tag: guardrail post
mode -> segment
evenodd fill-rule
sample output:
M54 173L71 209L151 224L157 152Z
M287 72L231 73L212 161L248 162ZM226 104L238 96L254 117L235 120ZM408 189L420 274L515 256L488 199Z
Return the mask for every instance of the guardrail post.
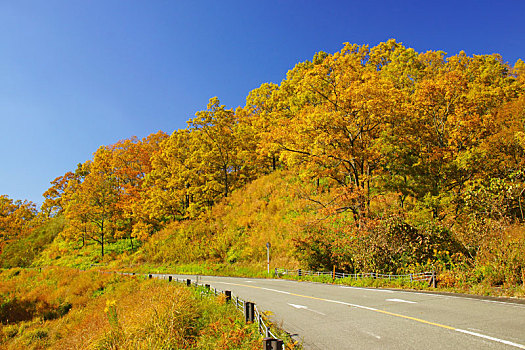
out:
M172 276L168 276L168 281L171 282L172 280Z
M300 269L298 269L298 275L299 277L302 276L302 270Z
M246 323L253 323L254 321L254 303L252 302L245 302L245 319Z
M263 350L282 350L284 345L282 340L269 337L267 337L263 339Z
M274 340L274 338L264 338L262 342L263 346L263 350L272 350L271 343L272 340Z
M210 285L209 284L205 284L205 288L209 290L210 289Z
M231 291L227 290L224 292L225 296L225 300L226 302L230 302L231 300Z
M274 272L275 270L274 275L278 277L278 270L276 267L275 269Z
M429 286L433 286L431 287L436 288L437 284L436 276L436 272L434 271L432 271L432 275L430 280L429 282Z
M152 277L152 275L150 273L148 278L151 279Z
M187 286L191 286L191 279L187 279L186 282Z

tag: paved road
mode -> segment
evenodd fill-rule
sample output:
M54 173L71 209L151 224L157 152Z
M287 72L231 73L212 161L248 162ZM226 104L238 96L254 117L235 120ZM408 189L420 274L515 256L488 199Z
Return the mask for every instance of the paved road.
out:
M231 290L233 294L245 300L255 302L260 310L270 310L273 314L273 319L302 343L305 349L519 349L525 349L525 304L484 300L454 296L378 289L361 288L274 279L259 279L199 276L199 284L210 284L214 289ZM171 275L175 278L196 280L196 276ZM162 278L168 275L153 275Z

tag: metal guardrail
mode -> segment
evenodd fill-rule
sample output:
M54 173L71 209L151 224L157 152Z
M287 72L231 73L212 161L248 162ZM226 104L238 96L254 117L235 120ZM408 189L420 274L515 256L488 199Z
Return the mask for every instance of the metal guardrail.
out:
M283 341L279 339L277 335L272 331L270 325L261 312L254 303L245 301L237 296L231 294L231 291L225 291L210 287L211 285L199 283L197 275L197 281L192 282L191 279L184 279L174 278L174 276L165 274L144 274L143 276L148 279L155 278L182 283L188 286L200 287L204 286L206 288L200 293L212 293L216 296L222 294L226 295L227 300L232 301L237 309L245 314L246 323L251 323L256 322L258 325L258 332L264 337L263 344L263 349L280 350L286 347ZM119 273L123 275L136 276L141 276L135 273ZM251 305L251 307L246 307Z
M329 276L333 279L340 278L350 278L356 280L366 278L395 280L393 279L402 280L406 280L411 282L418 281L426 281L431 286L436 287L436 272L434 271L406 274L384 274L372 272L370 273L367 272L352 274L334 271L311 271L299 269L295 270L280 268L275 268L274 274L278 276L285 275L310 276Z

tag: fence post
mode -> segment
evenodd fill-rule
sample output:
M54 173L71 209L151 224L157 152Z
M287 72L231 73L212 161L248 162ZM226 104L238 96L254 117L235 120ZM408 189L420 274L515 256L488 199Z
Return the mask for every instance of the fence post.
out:
M254 303L250 302L245 302L245 319L246 323L253 323L254 321Z
M277 339L274 340L276 341L272 341L272 350L282 350L284 346L284 344L283 340Z
M267 337L263 339L263 350L282 350L283 348L283 342L282 340L269 337Z
M187 286L190 286L191 284L191 279L187 279L186 282Z
M273 338L267 337L263 339L263 350L272 350L272 346L271 341L275 339Z
M431 284L432 287L435 288L436 288L437 284L436 276L436 272L434 271L432 271Z
M224 292L225 296L225 300L226 302L230 302L231 300L231 291L227 290Z

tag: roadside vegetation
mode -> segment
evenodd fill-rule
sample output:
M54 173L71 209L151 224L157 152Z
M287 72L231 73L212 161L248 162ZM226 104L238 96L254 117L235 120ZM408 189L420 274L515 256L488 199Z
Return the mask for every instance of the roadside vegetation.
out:
M0 347L4 349L41 349L45 348L64 349L159 349L163 348L186 349L259 349L262 339L255 325L246 325L242 316L231 303L226 303L223 296L201 295L198 290L159 280L99 273L94 271L85 272L67 268L49 268L41 270L16 269L4 270L0 274Z
M248 93L245 105L230 110L215 97L188 122L188 127L169 134L160 131L141 139L134 137L97 149L91 158L52 181L39 210L31 203L0 197L0 260L3 267L30 266L71 266L85 268L95 265L121 269L265 276L266 243L270 242L272 266L353 273L368 272L401 274L425 271L438 271L438 288L479 294L525 296L525 63L507 64L500 55L448 55L438 50L420 53L393 40L375 46L346 44L338 53L320 52L291 69L280 84L266 83Z

